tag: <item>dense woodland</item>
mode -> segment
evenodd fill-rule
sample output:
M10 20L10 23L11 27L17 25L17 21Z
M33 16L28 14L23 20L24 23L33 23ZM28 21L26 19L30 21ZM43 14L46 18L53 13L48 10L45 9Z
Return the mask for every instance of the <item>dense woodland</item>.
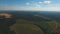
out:
M3 17L2 18L4 19L0 19L0 23L2 24L0 27L1 32L0 33L3 34L39 34L37 33L41 34L60 34L60 20L59 22L60 18L60 15L59 17L60 13L60 12L54 12L40 11L41 12L37 11L0 11L0 13L7 13L12 15L12 17L13 18L7 19ZM35 30L34 31L34 29L35 29ZM39 29L39 30L38 31L38 29ZM42 32L43 33L41 33L41 32Z

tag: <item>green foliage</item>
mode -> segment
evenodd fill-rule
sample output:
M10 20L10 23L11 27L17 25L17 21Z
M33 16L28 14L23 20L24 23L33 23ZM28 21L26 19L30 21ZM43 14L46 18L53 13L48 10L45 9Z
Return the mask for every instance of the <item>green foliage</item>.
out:
M21 20L17 20L16 23L19 24L33 24L38 22L34 21L31 21L20 19Z

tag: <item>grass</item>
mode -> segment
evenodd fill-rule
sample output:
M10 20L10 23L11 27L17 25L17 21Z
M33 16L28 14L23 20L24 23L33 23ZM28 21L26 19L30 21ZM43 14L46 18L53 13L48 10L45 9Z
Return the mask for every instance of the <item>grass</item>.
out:
M32 24L15 24L9 28L11 28L11 31L15 31L16 33L17 34L43 34L43 31L38 27Z
M36 21L28 21L28 20L17 20L16 23L13 26L10 27L11 28L11 31L15 31L16 32L16 34L43 34L45 32L40 27L37 27L36 25L33 24L36 24L42 27L42 28L46 30L48 34L50 34L56 32L56 30L58 30L58 27L55 26L59 26L60 27L60 25L59 25L60 23L57 23L56 21L40 21L40 22L36 22ZM57 24L57 25L56 24ZM57 28L57 29L56 29ZM59 32L60 32L60 31Z

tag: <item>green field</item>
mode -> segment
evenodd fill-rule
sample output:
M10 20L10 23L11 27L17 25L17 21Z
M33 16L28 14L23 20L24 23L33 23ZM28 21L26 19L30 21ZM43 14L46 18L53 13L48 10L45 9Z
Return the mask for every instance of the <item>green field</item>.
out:
M40 22L36 22L36 21L28 21L28 20L23 20L21 19L16 21L16 23L14 25L10 27L11 31L14 31L16 34L53 34L54 33L60 34L59 32L60 32L59 28L58 28L58 25L60 27L60 25L59 25L60 23L57 23L56 21L53 20L53 21L40 21ZM34 24L37 24L37 25L34 25ZM39 25L38 27L37 25ZM41 26L40 28L39 26ZM46 31L48 31L46 32ZM42 27L42 28L41 28ZM44 29L44 30L43 30Z
M14 24L11 28L11 30L16 32L16 34L43 34L43 31L38 27L32 24Z

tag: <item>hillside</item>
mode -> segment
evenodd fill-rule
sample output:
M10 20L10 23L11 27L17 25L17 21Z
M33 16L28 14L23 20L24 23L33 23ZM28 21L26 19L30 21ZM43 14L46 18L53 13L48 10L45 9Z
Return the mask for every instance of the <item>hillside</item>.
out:
M44 16L47 15L45 12L45 15L42 15L43 13L42 14L37 12L31 12L33 11L30 12L26 11L28 12L23 11L19 12L14 11L12 12L13 11L9 12L8 11L6 12L0 12L2 13L7 13L12 15L12 18L7 19L3 17L2 18L4 19L0 19L0 25L1 29L0 27L1 31L0 29L1 33L6 33L6 34L10 33L11 34L16 34L14 33L19 34L60 34L60 23L54 19L52 18L51 20L51 18ZM49 14L51 14L52 13L48 14L48 17L50 15L50 17L53 17L54 15L53 16ZM4 16L5 14L2 15Z
M35 25L31 24L15 24L11 27L11 31L17 32L15 33L17 34L43 34L43 32L40 28Z
M13 25L11 28L14 31L19 34L20 30L19 28L21 28L21 32L24 31L25 33L28 33L26 30L28 30L30 32L29 30L31 30L32 31L31 34L33 34L32 32L34 32L33 30L35 29L33 27L39 28L39 30L41 30L39 31L40 32L40 31L43 32L43 34L58 34L59 33L60 34L59 32L60 32L59 27L60 27L60 25L59 25L60 23L57 22L55 20L48 19L45 17L42 16L40 17L40 16L33 16L36 17L35 19L33 18L33 20L30 20L29 18L32 18L32 17L24 18L24 19L18 19L18 20L17 19L15 25ZM30 29L29 28L32 28L33 30ZM17 31L19 31L18 33ZM36 32L34 34L36 34ZM27 29L24 29L27 28ZM41 33L38 33L41 34ZM31 24L29 25L29 24ZM34 26L34 25L36 25ZM15 29L15 28L17 28ZM40 19L40 20L39 19ZM39 21L38 20L39 20ZM58 27L59 26L59 27ZM18 30L17 29L18 29ZM38 30L38 29L37 29ZM21 33L20 34L21 34Z

